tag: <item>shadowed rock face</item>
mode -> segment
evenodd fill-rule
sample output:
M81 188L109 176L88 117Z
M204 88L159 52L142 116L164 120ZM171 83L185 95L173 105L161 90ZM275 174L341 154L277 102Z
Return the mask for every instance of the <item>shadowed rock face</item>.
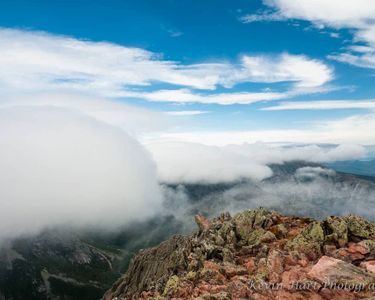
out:
M183 272L188 267L188 255L190 254L192 245L189 237L179 236L175 236L167 241L162 243L157 247L144 250L141 250L137 256L137 258L132 261L126 274L123 278L117 281L110 291L107 292L104 299L111 299L125 295L134 295L138 294L138 291L149 290L160 290L164 287L171 276L180 272Z
M196 220L199 230L190 236L176 236L154 248L143 250L132 260L128 272L104 295L103 300L122 299L314 299L362 299L375 296L375 275L373 267L375 263L375 224L357 216L337 217L330 217L321 222L307 218L289 217L264 209L244 211L232 217L227 213L210 221L201 216L197 216Z

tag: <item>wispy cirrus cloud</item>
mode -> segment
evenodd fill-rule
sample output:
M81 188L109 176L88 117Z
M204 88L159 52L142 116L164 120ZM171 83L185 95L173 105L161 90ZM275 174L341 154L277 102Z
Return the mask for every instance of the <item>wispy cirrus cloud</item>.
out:
M333 59L361 67L370 68L375 68L375 2L371 0L361 0L357 1L345 0L316 0L312 1L308 0L302 0L298 1L290 0L263 0L263 2L271 11L243 16L240 20L245 23L264 21L282 21L290 19L305 20L311 22L319 28L325 27L329 27L337 29L354 29L354 36L353 43L356 43L354 47L349 47L347 52L339 53L329 57Z
M315 110L338 109L368 109L375 110L375 100L374 99L370 100L343 100L321 101L314 101L292 102L284 102L277 105L263 108L261 110L271 111L282 110Z
M39 32L9 29L0 29L0 89L5 93L15 90L27 92L72 91L108 97L135 97L153 101L217 103L221 104L248 103L265 100L289 98L291 92L312 93L325 87L334 77L333 69L321 61L301 55L282 54L274 56L260 55L255 56L243 55L238 62L233 63L224 61L204 62L193 64L183 64L179 62L164 60L161 55L139 48L128 47L106 42L96 42ZM290 83L287 91L264 92L262 91L230 92L231 87L246 82L274 84L281 82ZM170 85L172 91L158 90L152 92L146 91L144 87L153 86L154 82ZM220 86L229 89L229 93L218 93L214 91ZM193 90L205 90L208 94L202 94Z
M262 12L264 13L256 14L251 14L243 16L239 18L241 22L245 23L264 22L262 21L268 22L279 21L283 21L287 19L286 17L281 14L273 12Z
M189 111L171 111L165 112L169 115L174 116L192 116L206 114L210 112L208 111L202 111L193 110Z
M260 15L280 15L280 18L287 19L298 19L307 20L316 24L319 25L341 28L349 28L347 27L357 28L366 27L371 20L374 19L375 7L375 2L371 0L360 0L356 1L346 0L332 0L328 1L324 0L301 0L297 1L291 0L263 0L264 4L274 10Z
M127 92L125 96L143 99L154 102L163 102L186 103L220 104L224 105L237 104L248 104L261 101L267 101L279 99L283 99L289 97L289 93L275 92L255 92L253 93L249 92L215 93L206 93L204 94L192 91L188 89L171 89L167 90L160 90L152 92Z

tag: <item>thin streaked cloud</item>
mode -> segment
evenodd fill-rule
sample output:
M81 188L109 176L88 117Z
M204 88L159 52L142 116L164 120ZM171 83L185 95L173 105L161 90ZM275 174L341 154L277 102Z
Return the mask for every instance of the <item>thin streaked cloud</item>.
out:
M344 100L322 101L315 101L293 102L286 102L273 106L261 108L261 110L271 111L284 110L317 110L340 109L375 109L375 100Z

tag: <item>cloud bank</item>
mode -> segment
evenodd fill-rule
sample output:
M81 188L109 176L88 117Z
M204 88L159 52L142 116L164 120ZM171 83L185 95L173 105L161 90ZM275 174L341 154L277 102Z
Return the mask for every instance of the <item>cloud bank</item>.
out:
M333 170L308 166L298 168L298 164L291 163L278 171L276 166L274 176L261 182L246 181L230 185L220 184L202 190L200 186L191 185L165 186L164 193L167 200L165 205L168 212L172 214L186 226L188 232L194 228L193 215L198 212L211 217L219 215L225 211L229 211L233 214L240 211L262 207L273 209L286 214L313 217L319 219L332 215L339 215L358 214L374 220L375 216L373 211L367 208L374 206L375 200L374 183L348 175L336 174ZM197 190L200 197L196 198Z
M153 214L160 208L161 198L154 165L149 155L138 142L119 129L73 110L49 107L24 107L0 108L0 202L1 206L0 215L1 238L10 237L21 234L34 233L47 226L70 225L82 226L115 227Z
M248 177L256 180L260 180L273 174L268 167L257 163L245 157L218 147L207 146L199 144L171 142L160 142L146 145L147 149L151 152L153 157L157 163L160 181L164 182L173 183L186 182L190 183L195 182L208 183L233 181L243 177Z
M51 107L66 109L75 111L92 117L98 120L120 128L133 136L141 135L147 133L161 131L170 127L173 123L171 119L164 113L150 110L126 104L122 101L113 99L107 99L96 96L87 96L74 93L32 93L27 95L23 94L4 96L0 99L0 108L4 108L28 106L32 106L36 108Z
M160 136L165 139L196 143L202 143L208 145L215 145L220 146L232 144L254 143L258 141L273 143L294 143L317 144L327 143L328 144L359 144L369 146L374 144L375 118L374 112L369 114L355 115L341 119L311 123L307 128L295 129L294 128L279 130L281 129L232 131L210 132L209 131L193 132L163 133Z
M250 179L256 181L262 180L271 176L272 172L268 165L271 164L279 164L297 160L317 163L362 158L366 153L365 147L357 145L341 145L333 147L321 147L316 145L300 146L275 146L262 143L220 146L211 146L193 143L170 141L157 142L149 143L145 145L152 155L158 167L159 181L169 183L211 183L230 182L245 179Z

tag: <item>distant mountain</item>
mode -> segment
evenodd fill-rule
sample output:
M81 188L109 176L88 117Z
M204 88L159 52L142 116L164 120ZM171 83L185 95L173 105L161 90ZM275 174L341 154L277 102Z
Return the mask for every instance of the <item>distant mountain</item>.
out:
M325 164L326 167L331 168L337 171L341 172L350 173L358 175L369 176L375 177L375 159L371 160L365 161L356 160L352 161L341 161L330 163Z
M167 216L145 221L141 223L133 223L132 225L112 233L91 231L75 232L68 230L47 230L35 236L21 237L11 241L3 242L0 249L0 300L92 300L99 299L104 293L122 273L126 271L129 261L140 248L153 246L174 234L179 227L172 216Z
M79 299L86 300L98 299L101 295L118 276L123 269L121 269L121 261L125 254L119 249L111 248L107 246L102 247L80 239L73 233L63 233L56 231L42 233L36 237L20 238L10 242L3 246L0 252L0 299L28 300L51 299Z
M375 219L375 213L367 208L375 204L375 183L372 178L352 174L337 172L317 164L296 161L288 163L270 165L274 175L260 182L251 181L245 178L236 182L211 185L207 184L185 184L168 186L172 191L167 199L168 207L174 215L186 222L191 222L186 226L190 231L194 225L192 221L194 214L199 213L212 217L224 211L236 212L251 208L265 207L279 211L285 214L322 218L332 215L345 215L351 213L362 215L370 219ZM195 197L199 193L199 198Z

